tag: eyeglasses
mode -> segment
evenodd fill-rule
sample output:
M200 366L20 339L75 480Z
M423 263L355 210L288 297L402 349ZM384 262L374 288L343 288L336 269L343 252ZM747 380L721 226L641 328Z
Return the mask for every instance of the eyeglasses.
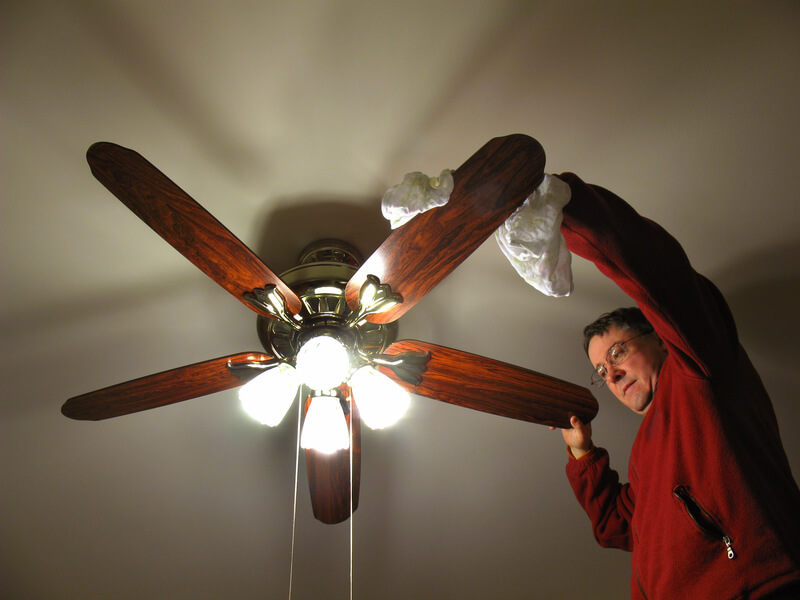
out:
M593 387L601 387L606 384L606 379L608 375L608 369L607 365L617 366L623 363L627 359L630 354L629 349L624 345L633 340L653 332L653 328L630 338L623 342L615 343L608 351L606 357L606 363L602 363L597 366L591 376L590 382Z

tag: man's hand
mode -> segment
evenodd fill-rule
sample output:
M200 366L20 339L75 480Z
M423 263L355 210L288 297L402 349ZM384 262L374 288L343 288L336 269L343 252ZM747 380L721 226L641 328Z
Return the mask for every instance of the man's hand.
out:
M561 429L564 440L568 446L574 458L578 459L585 454L590 451L593 445L591 440L592 434L591 422L584 424L576 415L570 418L571 429Z

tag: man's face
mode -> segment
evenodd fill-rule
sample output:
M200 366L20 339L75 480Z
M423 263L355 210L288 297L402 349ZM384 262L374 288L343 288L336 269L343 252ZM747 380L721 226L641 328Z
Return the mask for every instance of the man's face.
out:
M588 354L594 368L603 363L608 370L606 384L612 392L625 406L642 415L646 413L656 389L658 375L667 353L665 346L654 332L629 341L638 333L613 326L604 334L593 337L589 342ZM625 361L616 366L609 363L607 357L609 349L615 344L623 343L628 352Z

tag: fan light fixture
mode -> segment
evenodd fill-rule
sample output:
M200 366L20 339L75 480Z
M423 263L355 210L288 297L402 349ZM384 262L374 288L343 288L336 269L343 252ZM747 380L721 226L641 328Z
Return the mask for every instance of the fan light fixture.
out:
M360 368L353 374L349 381L353 396L363 422L372 429L381 429L393 425L403 416L409 406L410 400L408 393L388 377L371 366L367 365Z
M362 422L372 429L385 428L397 422L407 410L410 400L403 388L376 368L380 365L391 370L401 379L416 384L428 356L413 353L391 356L382 354L395 330L386 326L369 323L368 316L392 309L404 300L374 276L369 274L359 292L358 306L351 310L345 299L345 286L359 262L340 241L326 240L309 246L300 257L300 265L280 276L297 291L304 309L290 318L282 294L273 286L255 290L244 299L277 318L261 320L260 337L277 361L267 365L248 364L243 367L268 369L240 387L239 395L244 410L257 421L272 426L279 424L299 390L305 390L305 397L311 397L301 435L301 447L327 453L349 448L349 430L345 416L355 397Z
M349 438L349 430L339 397L332 395L323 395L312 398L307 412L301 438L301 447L305 449L313 449L328 454L336 451L349 449L350 445Z
M260 374L239 389L239 397L243 408L248 415L265 425L276 426L280 423L290 407L299 387L300 379L295 367L287 363L282 363Z
M281 362L255 377L239 389L239 397L243 408L248 415L265 425L276 426L282 421L299 389L304 385L318 393L311 400L301 437L301 446L305 449L313 449L326 453L349 448L349 432L341 401L333 390L346 381L364 423L372 429L382 429L396 423L405 414L410 402L409 394L395 382L369 364L359 367L350 375L350 356L343 344L331 336L321 335L308 340L298 353L295 366L285 362Z
M298 352L296 360L296 369L303 383L313 390L325 391L332 390L345 381L349 375L350 359L347 350L341 342L329 335L318 335L305 342Z

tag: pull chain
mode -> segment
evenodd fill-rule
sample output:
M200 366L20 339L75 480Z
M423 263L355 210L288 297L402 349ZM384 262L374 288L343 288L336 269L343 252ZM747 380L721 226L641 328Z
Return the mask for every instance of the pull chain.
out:
M298 487L299 483L299 471L300 441L302 417L302 396L298 393L298 415L294 494L293 509L289 580L289 586L288 599L292 599L294 557L295 553L296 527ZM349 459L350 491L349 556L349 599L354 600L353 540L353 506L354 502L353 483L353 444L354 440L353 431L352 398L351 399L351 410L349 434L350 438Z
M293 576L293 568L295 548L296 530L297 502L298 493L299 475L300 439L301 430L302 410L302 385L298 391L298 409L296 457L295 472L294 497L293 505L292 528L291 543L288 598L291 600L292 596Z
M354 412L352 394L350 400L350 446L349 450L350 484L350 523L349 527L350 547L349 565L350 589L350 600L353 600L354 579L353 574L353 516L354 512L353 507L353 442Z

